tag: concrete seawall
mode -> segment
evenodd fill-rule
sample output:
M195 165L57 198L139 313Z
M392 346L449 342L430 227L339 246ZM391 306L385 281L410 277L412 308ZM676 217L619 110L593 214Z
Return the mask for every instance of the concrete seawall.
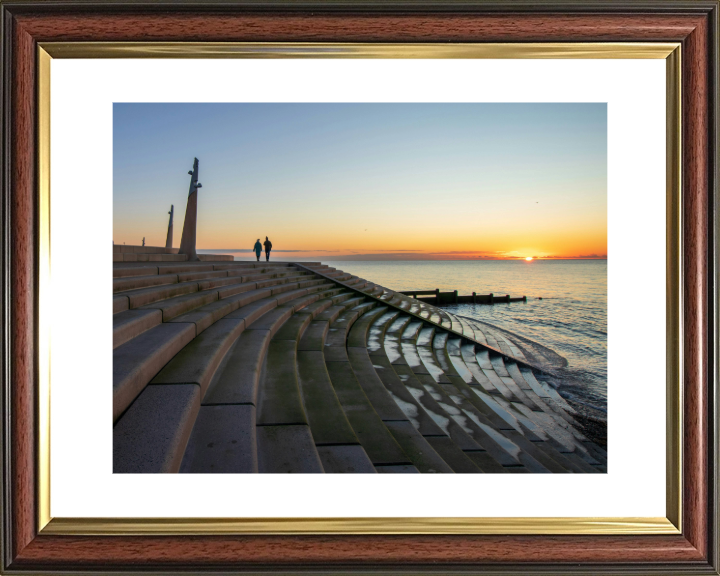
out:
M552 387L536 377L541 372L510 339L500 340L441 308L316 262L152 261L150 257L173 258L181 254L130 252L123 246L114 265L114 353L113 372L114 472L119 473L252 473L257 472L340 473L604 473L607 453L584 436L572 409Z

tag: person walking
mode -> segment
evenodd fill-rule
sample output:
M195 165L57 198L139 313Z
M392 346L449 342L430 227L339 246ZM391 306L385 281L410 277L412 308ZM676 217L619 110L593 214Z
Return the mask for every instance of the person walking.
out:
M266 237L264 244L266 256L266 261L269 261L269 258L270 252L272 248L272 244L269 240L267 236Z
M258 263L260 261L260 257L262 250L262 246L260 242L260 239L257 239L253 249L256 254L257 259Z

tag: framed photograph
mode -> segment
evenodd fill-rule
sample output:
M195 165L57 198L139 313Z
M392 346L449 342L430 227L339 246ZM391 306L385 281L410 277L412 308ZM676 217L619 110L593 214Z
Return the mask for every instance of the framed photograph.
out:
M716 217L717 172L717 2L519 3L387 3L19 2L2 2L3 388L3 573L110 572L437 572L718 573Z

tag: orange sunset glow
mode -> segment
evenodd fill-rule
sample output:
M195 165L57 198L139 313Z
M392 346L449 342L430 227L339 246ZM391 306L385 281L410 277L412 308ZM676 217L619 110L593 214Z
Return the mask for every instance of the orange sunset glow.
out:
M114 243L164 245L170 204L175 208L175 243L179 242L187 195L187 172L195 155L200 161L197 249L248 255L256 239L270 236L276 256L283 259L362 260L598 259L607 258L606 137L606 108L604 104L290 104L286 105L132 104L115 106ZM193 133L193 139L181 138L182 133Z

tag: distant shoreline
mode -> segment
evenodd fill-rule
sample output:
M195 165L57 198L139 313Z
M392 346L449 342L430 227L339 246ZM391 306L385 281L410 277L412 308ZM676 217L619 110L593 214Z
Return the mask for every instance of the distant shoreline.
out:
M317 255L298 258L284 258L287 254L306 253L306 251L293 251L273 250L270 257L282 255L282 258L274 257L275 261L300 261L343 262L470 262L501 261L505 262L510 261L526 262L525 258L520 257L514 258L490 258L486 257L468 258L434 258L430 257L416 258L400 258L382 257L368 258L364 255L327 256ZM198 249L197 253L233 254L240 253L248 255L248 260L254 260L252 249ZM532 262L545 261L607 261L607 258L577 258L567 257L563 258L535 257Z

